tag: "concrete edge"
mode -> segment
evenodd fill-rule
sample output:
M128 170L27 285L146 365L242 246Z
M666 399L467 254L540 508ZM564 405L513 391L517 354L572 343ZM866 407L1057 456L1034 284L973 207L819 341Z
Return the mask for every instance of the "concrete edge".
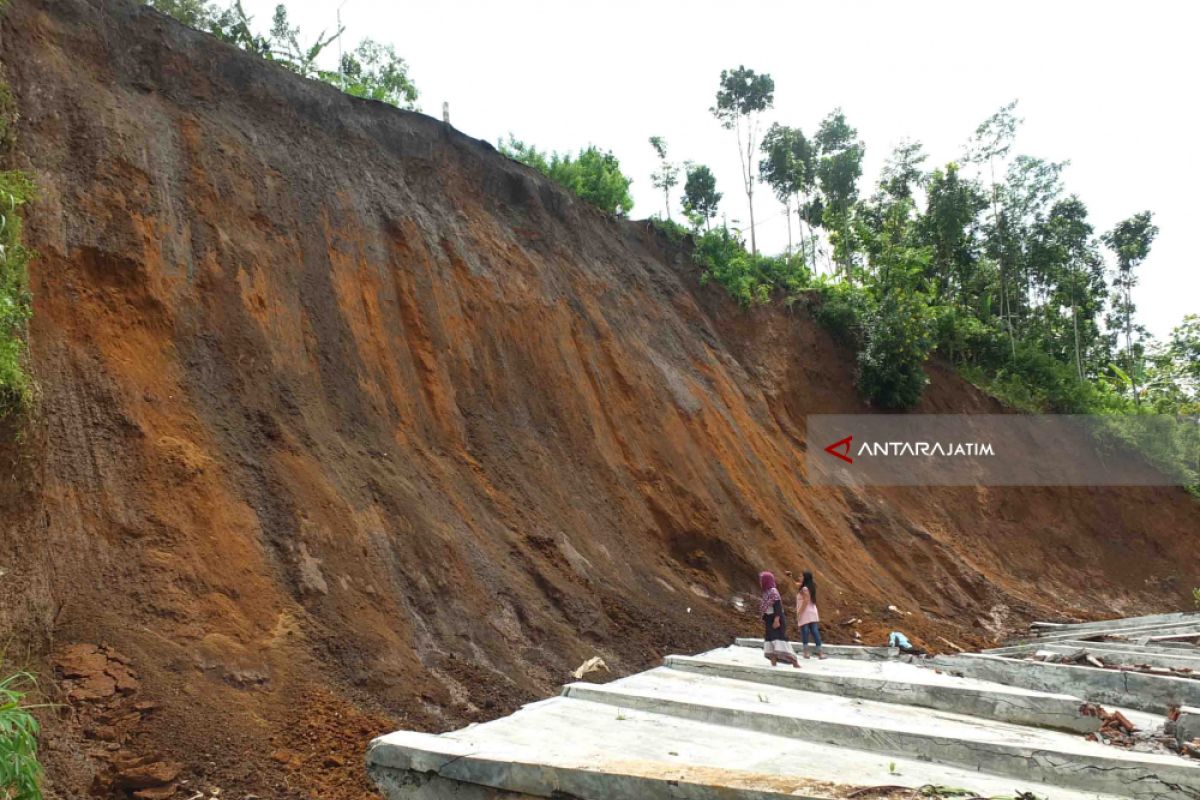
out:
M1170 707L1182 705L1200 705L1200 680L1137 672L1015 659L997 655L964 653L956 655L938 656L926 662L930 666L968 677L1041 691L1056 693L1068 688L1084 700L1164 715Z
M1064 788L1141 798L1200 798L1200 765L1167 762L1164 757L1119 759L1106 756L1102 751L1094 755L990 742L968 741L915 731L898 731L861 727L850 723L805 719L773 712L768 706L752 711L660 697L646 692L596 684L569 684L565 689L566 696L613 706L755 731L761 733L910 758L919 758L950 766Z
M938 710L1023 725L1085 734L1099 730L1101 722L1098 718L1081 714L1082 699L1068 695L1026 690L1001 684L992 689L931 683L909 683L873 676L839 675L714 662L687 656L668 656L664 665L673 669L801 690L821 692L834 695Z
M583 800L794 800L829 800L827 797L759 789L697 783L675 777L654 777L494 757L434 734L417 734L401 738L390 733L371 741L367 753L367 771L372 780L387 797L403 796L418 800L439 800L450 795L465 800L492 800L499 791L505 797L576 798ZM664 768L682 766L664 763Z
M885 647L850 645L836 645L824 644L822 650L828 656L858 660L887 660L892 658L889 654L889 648ZM747 648L762 648L764 641L760 638L739 638L734 641L735 646ZM794 652L802 653L803 645L797 642L789 642Z

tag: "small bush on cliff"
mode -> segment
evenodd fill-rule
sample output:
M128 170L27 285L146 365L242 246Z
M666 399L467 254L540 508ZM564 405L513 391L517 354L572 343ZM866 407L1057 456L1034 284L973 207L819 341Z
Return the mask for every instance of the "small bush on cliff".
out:
M674 245L681 245L691 233L688 228L674 221L654 217L649 221L651 225L669 241Z
M704 271L701 277L702 282L715 281L721 285L743 306L768 302L777 292L791 298L810 284L811 275L799 257L755 255L747 251L742 240L724 227L697 236L694 258Z
M870 309L870 298L863 289L849 283L820 280L816 287L820 299L813 310L814 319L838 342L849 347L858 347L861 343L863 331L863 321L867 316Z
M27 688L33 683L29 674L19 673L0 681L0 800L40 800L43 796L39 785L42 769L37 759L37 738L39 727L37 722L23 703Z
M581 149L576 157L568 153L544 153L533 146L516 139L510 134L507 140L500 140L497 147L502 153L541 172L588 202L609 213L625 215L633 208L633 199L628 190L633 180L621 172L619 160L611 153L592 146Z
M1193 591L1193 598L1196 606L1200 609L1200 588L1194 588Z

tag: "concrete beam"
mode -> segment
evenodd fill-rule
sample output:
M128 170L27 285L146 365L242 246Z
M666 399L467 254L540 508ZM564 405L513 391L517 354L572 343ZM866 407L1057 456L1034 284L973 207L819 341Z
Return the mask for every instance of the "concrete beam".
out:
M1086 742L1062 733L1052 741L1047 731L1037 738L1030 729L1024 736L995 735L996 730L956 724L946 715L936 720L905 711L888 719L877 714L868 724L834 708L818 708L810 698L821 697L810 693L801 702L783 703L769 695L760 695L757 705L729 695L698 694L685 687L673 692L663 686L623 686L618 684L570 684L563 690L568 697L696 721L751 730L755 732L911 758L925 758L944 764L1020 779L1024 778L1076 790L1126 794L1134 798L1200 798L1200 765L1172 757L1133 753Z
M1045 630L1049 632L1079 632L1100 629L1108 629L1124 627L1137 627L1146 625L1163 624L1192 621L1200 625L1200 612L1170 612L1165 613L1123 618L1076 623L1033 622L1030 627Z
M995 655L1018 655L1052 647L1073 647L1077 649L1087 649L1099 647L1117 652L1139 653L1153 655L1176 656L1200 659L1200 647L1184 644L1140 644L1129 642L1106 641L1064 640L1066 641L1044 642L1008 646L983 650L981 653Z
M1125 626L1116 625L1083 630L1065 629L1056 630L1042 635L1016 640L1011 644L1030 644L1050 641L1083 640L1097 639L1103 636L1119 636L1132 639L1142 637L1200 635L1200 620L1191 619L1186 621Z
M878 647L843 645L823 645L823 652L830 657L861 660L889 660L889 647ZM764 641L760 638L736 638L735 646L761 649ZM799 654L803 652L803 644L796 642L791 642L793 651ZM810 647L810 653L816 650Z
M1200 656L1166 655L1142 651L1135 645L1127 646L1123 649L1112 648L1108 642L1069 642L1065 643L1045 643L1039 646L1030 645L1007 649L1016 652L1001 652L987 651L993 655L1019 656L1042 651L1066 655L1083 651L1110 665L1142 665L1167 669L1176 668L1184 668L1194 670L1200 676Z
M683 656L667 656L666 666L671 669L822 693L939 710L1035 727L1063 730L1086 734L1100 729L1100 719L1081 714L1082 699L1071 696L1031 691L997 684L985 688L974 681L957 681L929 670L893 663L893 667L907 667L902 674L882 674L878 677L820 672L809 669L788 669L743 665Z
M968 677L1052 693L1071 693L1089 701L1165 715L1170 707L1184 705L1200 705L1200 681L1193 679L1052 663L1029 661L984 654L963 654L950 656L938 656L926 661L930 666Z

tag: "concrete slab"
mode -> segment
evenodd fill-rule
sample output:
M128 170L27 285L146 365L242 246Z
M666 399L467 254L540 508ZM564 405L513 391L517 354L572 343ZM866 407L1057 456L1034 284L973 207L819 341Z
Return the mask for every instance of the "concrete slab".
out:
M1042 635L1016 640L1011 644L1026 644L1053 641L1076 640L1093 640L1108 636L1119 636L1130 639L1142 637L1153 638L1161 636L1200 636L1200 620L1189 620L1180 622L1131 625L1114 625L1092 629L1080 630L1067 629L1048 632Z
M927 664L967 677L1053 693L1070 693L1093 702L1135 709L1156 714L1165 714L1170 707L1184 705L1200 705L1200 680L1070 665L1029 661L985 654L961 654L950 656L939 656L928 660Z
M824 645L823 650L828 657L843 659L868 660L886 660L891 658L888 647L878 647L843 645ZM755 649L761 652L764 641L760 638L737 638L734 646ZM798 642L791 642L793 650L798 654L803 652L803 645ZM815 652L810 646L810 653Z
M521 800L570 797L580 800L733 800L786 797L845 798L861 787L880 800L931 785L965 787L975 796L1009 796L1022 792L1056 800L1127 797L1200 800L1200 762L1161 752L1134 751L1087 741L1078 726L1080 698L1119 708L1139 729L1154 730L1169 704L1185 705L1175 732L1182 736L1200 728L1200 702L1189 700L1190 690L1200 691L1200 681L1018 660L992 655L945 656L908 663L887 658L887 648L838 647L836 658L803 660L801 669L767 666L758 640L739 640L740 646L718 648L695 657L671 656L665 666L604 685L572 683L561 696L527 706L509 717L439 736L401 731L373 741L368 752L368 771L389 800Z
M998 655L1008 655L1021 654L1055 646L1085 649L1100 647L1119 652L1142 653L1153 655L1180 656L1200 659L1200 647L1183 643L1153 644L1139 644L1135 642L1070 640L1050 642L1042 642L993 648L979 651L985 654Z
M1147 652L1136 645L1119 645L1113 646L1105 642L1051 642L1037 645L1025 645L986 651L991 655L1022 656L1042 651L1067 655L1083 651L1110 665L1143 665L1168 669L1191 669L1200 677L1200 654L1193 656L1179 654L1171 655Z
M1031 628L1048 632L1065 632L1072 631L1079 632L1100 629L1110 629L1116 627L1136 627L1145 625L1164 624L1193 621L1200 625L1200 612L1170 612L1165 613L1078 623L1067 623L1037 622L1031 623Z
M617 708L632 709L810 741L834 743L843 747L911 758L927 758L940 763L1015 778L1026 778L1076 790L1121 793L1137 798L1200 798L1200 764L1165 755L1136 753L1087 741L1079 736L931 710L828 695L658 668L607 684L570 684L565 690L567 697L607 703Z
M919 760L843 748L677 718L560 697L528 706L505 718L441 735L397 732L373 740L367 754L367 770L388 800L417 800L574 797L586 800L749 800L845 797L849 787L938 785L969 788L977 796L1012 796L1019 791L1060 800L1113 800L1126 795L1076 791L1021 778L1000 777Z
M1083 699L958 677L894 661L865 662L834 659L805 661L799 670L786 666L772 668L757 652L747 648L733 647L708 652L695 657L668 656L666 666L672 669L826 694L928 708L1025 725L1086 733L1099 730L1100 719L1080 713Z

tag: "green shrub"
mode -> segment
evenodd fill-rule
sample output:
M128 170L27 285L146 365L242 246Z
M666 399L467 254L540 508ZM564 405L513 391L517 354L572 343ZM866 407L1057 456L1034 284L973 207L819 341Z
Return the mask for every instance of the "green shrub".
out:
M857 348L862 342L864 321L871 312L871 301L866 292L856 286L842 282L827 283L822 281L817 287L819 299L813 309L813 317L835 340L844 345Z
M650 220L650 224L669 241L673 245L681 245L691 233L689 229L681 224L670 220L655 217Z
M715 281L724 287L734 299L744 306L767 303L777 292L791 298L811 284L811 275L799 257L775 257L750 254L738 237L724 227L698 235L693 257L703 269L701 282Z
M1194 602L1196 606L1200 609L1200 588L1196 588L1192 590Z
M568 153L544 153L533 146L516 139L510 134L507 141L501 139L497 146L501 153L542 173L588 202L609 213L623 215L633 209L633 199L628 190L633 180L621 172L618 159L611 153L592 146L582 149L575 157Z
M884 298L877 309L867 317L864 327L862 347L858 355L858 389L876 408L893 411L908 410L918 402L928 381L923 366L934 345L925 299L918 295L901 294L897 292Z
M39 729L38 723L23 703L29 686L33 684L32 677L25 673L18 673L0 681L0 800L41 800L42 796L39 784L42 770L37 758L37 737Z
M0 172L0 417L19 409L27 402L30 391L30 381L25 368L26 353L25 334L27 322L31 314L31 304L26 267L30 254L21 241L20 207L32 196L32 184L19 172Z

